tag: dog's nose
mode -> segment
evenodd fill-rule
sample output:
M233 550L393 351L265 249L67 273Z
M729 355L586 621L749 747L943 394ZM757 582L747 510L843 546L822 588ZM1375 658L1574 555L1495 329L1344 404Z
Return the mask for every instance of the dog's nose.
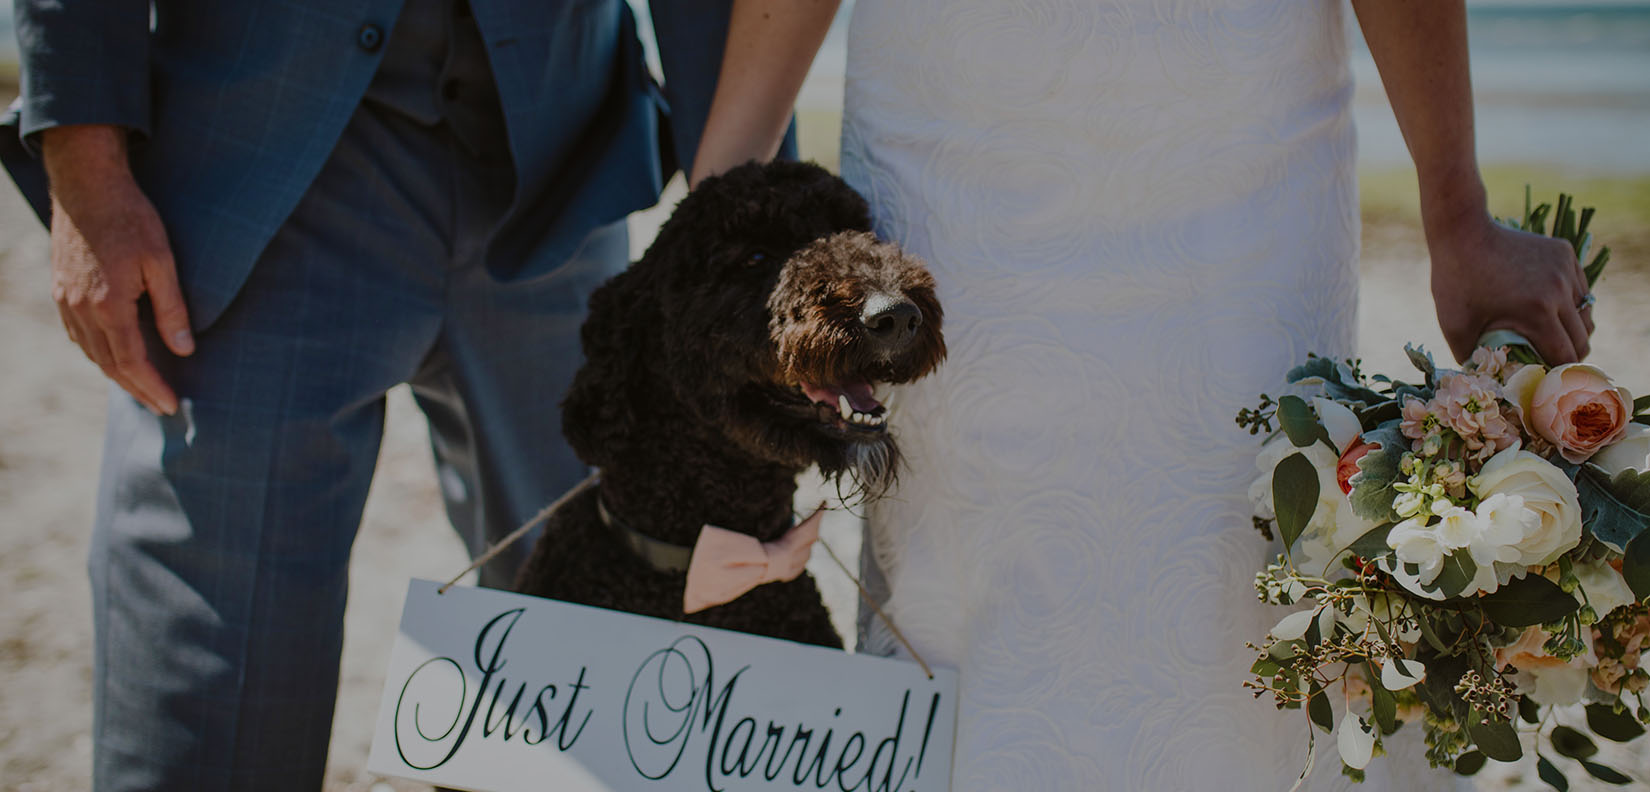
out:
M921 311L912 301L901 296L879 293L875 293L866 300L860 318L870 338L882 345L893 348L899 348L909 343L922 323Z

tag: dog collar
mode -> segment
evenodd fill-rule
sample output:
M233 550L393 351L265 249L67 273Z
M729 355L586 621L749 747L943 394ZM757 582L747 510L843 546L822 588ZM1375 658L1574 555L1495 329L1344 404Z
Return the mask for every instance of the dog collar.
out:
M605 500L598 494L596 502L599 517L602 523L616 534L637 557L660 573L686 574L691 562L693 548L668 542L648 536L626 525L613 516L605 504Z
M612 514L598 490L596 502L599 519L608 528L631 550L634 555L658 572L670 574L685 574L691 566L694 547L675 544L649 536L629 526ZM786 530L796 525L794 515L787 515Z

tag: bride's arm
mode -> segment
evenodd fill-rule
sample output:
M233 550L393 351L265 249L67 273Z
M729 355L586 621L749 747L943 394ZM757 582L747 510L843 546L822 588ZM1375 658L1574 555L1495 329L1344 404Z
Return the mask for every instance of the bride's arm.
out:
M775 157L786 130L796 95L838 8L838 0L735 0L717 87L689 179L690 187L709 177L750 160L767 161Z
M1457 360L1465 360L1484 331L1507 327L1527 337L1549 365L1571 362L1587 355L1592 319L1577 307L1587 292L1585 279L1569 243L1501 227L1490 218L1476 159L1464 2L1460 0L1353 0L1353 5L1419 176L1421 209L1432 266L1432 290L1441 327Z

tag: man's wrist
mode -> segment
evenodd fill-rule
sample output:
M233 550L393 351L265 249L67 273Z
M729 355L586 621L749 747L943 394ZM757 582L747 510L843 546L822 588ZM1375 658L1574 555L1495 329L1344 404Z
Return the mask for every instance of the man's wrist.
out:
M132 179L127 150L127 129L113 125L65 125L41 131L42 156L54 202L71 207L112 195L124 194Z
M92 124L55 127L41 131L42 158L52 181L86 175L129 174L126 128L112 125Z

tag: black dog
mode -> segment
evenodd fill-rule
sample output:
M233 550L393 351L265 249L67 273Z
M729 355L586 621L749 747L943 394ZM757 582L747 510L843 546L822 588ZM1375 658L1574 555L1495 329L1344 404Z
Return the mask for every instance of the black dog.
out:
M596 292L581 336L586 359L563 406L563 430L581 459L600 470L600 484L570 500L549 522L515 586L523 593L828 646L842 646L811 576L761 585L732 601L684 616L685 560L707 523L770 542L791 529L795 476L811 464L872 499L892 485L900 458L872 386L914 380L932 371L946 356L932 277L918 260L871 236L867 203L844 182L811 163L748 164L706 181L681 202L643 258Z

